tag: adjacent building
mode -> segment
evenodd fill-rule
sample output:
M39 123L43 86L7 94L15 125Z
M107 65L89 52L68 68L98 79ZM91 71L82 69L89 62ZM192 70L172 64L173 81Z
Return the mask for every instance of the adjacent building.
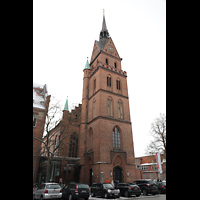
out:
M48 95L47 88L46 84L44 85L33 83L33 184L34 182L35 184L38 171L39 162L40 150L41 142L38 140L41 140L43 135L44 128L46 116L47 110L48 112L49 103L51 95Z
M156 155L145 156L141 157L136 157L136 163L137 179L147 179L158 180L158 179L162 180L166 180L166 160L162 154L161 155L161 161L162 173L160 175L160 179L159 176L158 171L158 167L156 159Z

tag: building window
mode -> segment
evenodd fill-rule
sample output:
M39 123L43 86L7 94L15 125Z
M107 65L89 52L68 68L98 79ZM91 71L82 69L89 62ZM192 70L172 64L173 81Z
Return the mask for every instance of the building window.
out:
M118 128L116 127L114 127L113 132L113 148L120 148L120 133Z
M89 150L92 150L93 148L93 132L92 128L90 128L89 133Z
M114 66L116 69L117 67L117 63L115 61Z
M123 119L123 114L122 101L120 99L118 102L118 117L119 119Z
M107 77L107 86L110 87L111 87L111 76L109 74Z
M33 127L36 127L37 118L37 114L33 113Z
M78 147L78 138L76 133L73 133L70 138L69 154L69 157L77 157Z
M94 91L96 88L96 79L94 79Z
M108 99L108 116L113 116L112 102L112 98L110 96Z
M108 66L108 59L106 57L106 63Z
M96 116L96 100L94 98L93 103L93 118L97 117Z
M116 87L119 91L120 89L120 80L116 80Z

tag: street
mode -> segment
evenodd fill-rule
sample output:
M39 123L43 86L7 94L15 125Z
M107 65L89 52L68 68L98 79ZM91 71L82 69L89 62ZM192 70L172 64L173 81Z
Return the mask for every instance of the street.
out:
M137 199L148 200L166 200L166 194L159 194L157 195L151 195L145 196L141 195L140 197L131 196L133 197L122 197L115 199L116 200L133 200ZM93 197L92 198L90 195L89 200L105 200L105 198ZM114 199L109 198L110 200L114 200Z

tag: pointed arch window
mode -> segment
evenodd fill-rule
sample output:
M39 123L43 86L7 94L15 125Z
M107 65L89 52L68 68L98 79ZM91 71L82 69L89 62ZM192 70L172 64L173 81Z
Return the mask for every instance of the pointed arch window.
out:
M120 148L121 147L120 136L120 132L118 128L116 127L114 127L113 132L113 148Z
M120 99L118 102L118 117L119 119L123 119L123 109L122 102Z
M96 100L94 98L93 103L93 118L97 117L96 116Z
M93 148L93 130L94 129L90 128L89 133L89 150L92 150Z
M111 76L109 74L107 77L107 86L110 87L111 87Z
M108 99L108 116L111 116L112 118L113 114L113 109L112 106L113 108L112 103L112 98L110 96Z
M94 92L96 88L96 78L94 78Z
M76 133L73 133L70 138L69 154L69 157L77 157L78 147L78 138Z
M116 86L117 90L121 90L120 84L120 80L118 78L116 81Z

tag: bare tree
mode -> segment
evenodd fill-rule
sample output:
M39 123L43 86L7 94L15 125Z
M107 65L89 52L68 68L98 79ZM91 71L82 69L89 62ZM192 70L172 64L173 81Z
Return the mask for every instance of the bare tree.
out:
M50 179L51 161L55 160L66 161L76 161L80 160L80 158L74 157L68 157L69 153L69 144L70 142L68 137L72 137L71 136L72 131L70 127L74 125L73 124L72 114L70 113L67 114L66 117L62 118L62 112L61 107L58 100L57 102L54 98L49 107L46 117L44 132L43 138L41 141L39 138L33 137L35 139L41 142L42 143L40 152L40 156L44 156L47 160L46 179L45 181L48 182ZM84 139L84 136L80 135L79 136L78 135L79 139ZM75 107L72 104L72 108ZM78 166L77 164L78 168L80 168L79 164Z
M50 174L51 162L52 158L58 155L58 150L60 146L61 148L61 144L63 144L63 140L69 135L68 132L69 122L61 120L62 118L61 106L60 105L58 100L53 99L48 110L45 123L43 139L41 141L39 138L33 137L35 139L41 142L42 143L40 152L40 156L42 155L46 156L47 160L46 180L46 182L50 180ZM59 137L55 139L55 136Z
M165 115L160 113L160 117L155 119L153 123L151 125L150 135L153 136L153 139L147 147L146 149L146 153L149 154L156 155L154 154L158 152L162 153L166 158L166 117Z

